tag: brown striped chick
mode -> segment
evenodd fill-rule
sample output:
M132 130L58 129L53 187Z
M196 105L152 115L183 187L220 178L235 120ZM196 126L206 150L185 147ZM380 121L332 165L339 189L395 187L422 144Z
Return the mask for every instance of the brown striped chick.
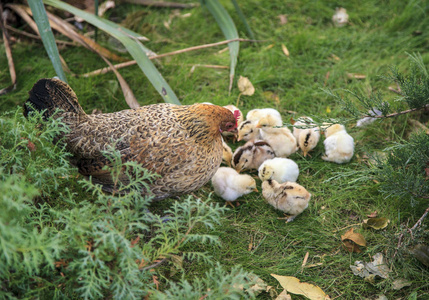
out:
M231 165L232 158L233 154L232 149L227 145L223 139L222 140L223 151L222 158L222 163L223 163L230 167Z
M291 159L285 158L275 157L277 158L270 159L263 162L260 166L258 170L258 175L262 182L263 181L271 179L278 181L276 182L283 183L287 181L292 182L296 182L299 175L299 168L297 164Z
M325 130L325 134L326 138L324 141L325 151L325 155L321 157L323 160L337 163L339 164L349 162L353 156L354 152L354 139L346 131L345 127L340 124L335 124L330 126Z
M237 127L238 132L238 136L237 141L241 141L242 140L247 141L251 141L260 139L260 132L259 128L256 128L254 122L247 120L243 122Z
M258 141L254 142L250 141L244 145L236 149L233 155L232 162L232 166L239 172L246 170L257 170L259 167L265 160L274 158L275 156L274 152L270 145L263 141Z
M293 134L297 141L297 143L302 152L304 157L306 157L308 153L316 147L320 139L320 128L313 123L314 121L309 117L302 117L296 122L295 122L293 130ZM310 128L297 128L299 127L312 127ZM314 125L314 127L310 126Z
M261 118L256 125L257 128L260 128L261 139L266 142L271 146L275 153L276 157L287 157L296 152L298 148L296 140L291 131L286 127L272 127L276 126L274 122L271 118Z
M308 205L311 195L304 187L296 183L291 182L287 182L280 184L274 180L270 179L263 182L262 185L262 194L269 204L271 204L273 207L282 211L289 216L285 217L286 222L291 222L308 207Z
M282 126L283 124L282 118L280 114L276 109L270 108L265 108L261 109L254 109L248 112L245 119L253 122L257 122L262 118L268 118L273 125L271 126Z
M227 167L220 167L212 178L211 180L214 191L218 196L222 198L230 205L234 207L231 202L242 196L250 193L254 191L258 191L256 187L256 181L250 175L244 174L240 174L235 170L231 168Z

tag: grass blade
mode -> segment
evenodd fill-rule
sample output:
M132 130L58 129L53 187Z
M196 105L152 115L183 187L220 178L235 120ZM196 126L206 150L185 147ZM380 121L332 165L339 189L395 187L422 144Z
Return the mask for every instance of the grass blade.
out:
M228 13L218 0L201 0L202 4L208 9L215 19L222 31L227 40L233 39L237 39L239 38L237 30L234 23L232 19ZM231 91L235 72L235 68L237 64L237 60L239 51L239 41L235 42L228 43L230 54L230 75L229 92Z
M67 81L65 74L62 68L61 62L53 33L49 23L47 15L42 0L32 0L27 2L30 7L33 14L33 17L38 27L39 33L42 39L45 48L52 63L58 77L65 82Z
M245 26L246 29L248 33L250 38L254 40L255 40L255 38L253 32L250 27L248 23L247 22L246 18L243 13L239 5L238 6L237 0L231 0L236 10L238 15Z
M174 92L150 60L146 54L149 50L140 43L137 37L139 35L114 23L91 14L76 8L63 2L56 0L44 0L45 3L60 9L65 10L83 19L87 22L111 35L122 43L130 54L137 62L137 63L146 76L158 92L163 98L165 102L177 104L181 104Z

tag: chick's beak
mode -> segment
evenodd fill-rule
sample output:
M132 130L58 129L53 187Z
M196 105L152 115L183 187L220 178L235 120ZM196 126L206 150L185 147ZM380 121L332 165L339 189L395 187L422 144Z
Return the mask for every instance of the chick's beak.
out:
M252 190L255 192L258 192L258 189L256 187Z
M303 152L303 156L306 157L308 153L308 151L304 150Z
M259 122L254 126L257 128L261 128L261 126Z

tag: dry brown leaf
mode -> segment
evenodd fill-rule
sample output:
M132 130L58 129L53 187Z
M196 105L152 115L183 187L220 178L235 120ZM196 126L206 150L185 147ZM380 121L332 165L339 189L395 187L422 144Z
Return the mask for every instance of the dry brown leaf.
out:
M358 245L351 241L347 240L345 240L344 242L343 240L343 245L349 252L356 253L361 253L362 251Z
M280 284L287 292L295 294L302 295L312 300L320 300L331 299L327 294L325 294L321 288L312 284L301 282L298 278L290 276L284 276L273 274L271 274Z
M386 218L381 217L379 218L372 218L365 220L364 219L364 224L367 226L377 230L384 229L390 222L390 220Z
M254 94L255 90L255 89L250 81L247 77L240 76L238 82L238 87L242 95L251 96Z
M366 248L366 241L364 237L359 233L355 233L354 230L354 228L351 228L351 229L341 236L342 241L346 240L350 240L361 246L365 246Z
M290 54L287 48L284 44L280 45L282 46L282 50L284 54L285 54L288 58Z
M369 218L373 218L377 217L377 213L378 215L377 211L375 211L370 214L366 216Z
M283 15L278 15L277 18L279 18L280 22L280 25L284 25L287 24L288 21L287 18L288 15L282 14Z

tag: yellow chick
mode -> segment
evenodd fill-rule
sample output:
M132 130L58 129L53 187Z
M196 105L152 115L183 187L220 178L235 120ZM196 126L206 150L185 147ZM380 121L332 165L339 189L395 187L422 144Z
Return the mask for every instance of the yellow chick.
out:
M234 206L230 203L242 196L248 194L254 191L258 191L256 187L256 181L250 175L244 174L240 174L235 170L231 168L227 167L220 167L212 178L211 180L214 191L217 195L225 200L229 205Z
M312 150L316 147L320 139L320 128L313 123L314 121L309 117L302 117L296 122L295 122L293 130L293 134L297 141L298 146L302 151L304 157ZM305 126L307 127L313 125L315 126L311 128L298 128L295 126Z
M232 157L233 153L231 148L227 145L223 139L222 140L223 151L222 158L222 163L226 164L227 166L231 166Z
M325 155L321 157L323 160L337 163L339 164L349 162L353 156L354 152L354 139L346 131L345 127L340 124L335 124L330 126L325 130L325 134L326 138L324 141L325 151Z
M261 109L254 109L248 112L245 119L253 122L257 122L262 118L269 118L273 125L271 126L282 126L283 122L280 114L276 109L270 108L265 108Z
M280 157L287 157L294 153L298 150L296 139L293 135L291 131L286 127L272 127L276 126L272 119L268 118L261 118L256 125L257 128L260 128L261 139L269 144L275 152L275 156Z
M247 121L242 122L237 128L238 132L238 136L237 141L242 141L240 140L249 141L260 139L260 137L259 128L256 128L254 123L251 121L245 120Z
M308 205L311 195L304 187L296 183L291 182L287 182L280 184L274 180L270 179L263 182L262 185L262 194L269 204L278 209L282 211L289 216L285 218L287 222L291 222L308 207Z
M299 175L299 168L297 164L292 160L287 158L283 158L275 157L277 158L270 159L263 162L260 166L258 170L258 175L261 181L272 179L279 183L283 183L287 181L292 182L296 182Z
M233 155L232 161L232 165L239 173L243 170L257 170L259 167L265 160L274 158L275 156L274 152L270 145L263 141L258 141L254 142L250 141L244 145L236 149Z

